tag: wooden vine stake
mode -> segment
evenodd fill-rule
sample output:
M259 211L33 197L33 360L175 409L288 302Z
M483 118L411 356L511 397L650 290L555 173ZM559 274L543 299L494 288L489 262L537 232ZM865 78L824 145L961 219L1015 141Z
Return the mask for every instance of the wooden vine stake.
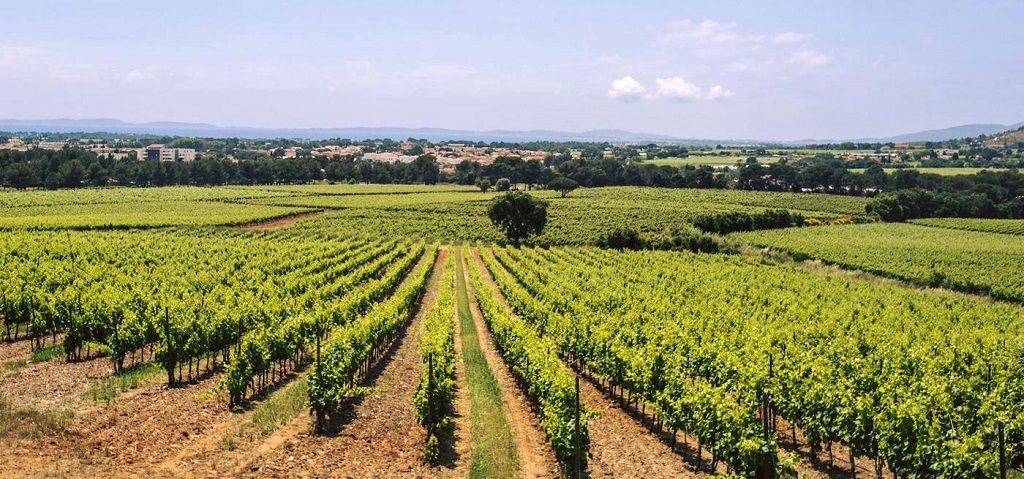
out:
M574 474L576 479L580 479L581 475L581 460L580 456L582 452L581 438L580 399L580 386L579 377L578 373L575 377L575 393L574 416L574 443L575 447L574 462Z

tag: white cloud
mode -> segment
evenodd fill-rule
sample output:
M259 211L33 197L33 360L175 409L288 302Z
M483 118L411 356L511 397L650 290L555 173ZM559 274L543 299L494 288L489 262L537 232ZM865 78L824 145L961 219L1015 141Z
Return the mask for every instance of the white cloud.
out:
M810 33L788 31L776 32L749 32L740 24L733 22L722 22L711 20L696 22L689 20L670 22L667 32L658 37L662 44L669 45L684 46L686 54L699 56L703 62L721 62L724 68L736 70L736 66L743 65L743 70L755 64L760 70L771 64L786 63L814 67L830 62L831 58L814 50L812 43L815 36Z
M470 75L476 72L475 68L466 65L446 64L427 64L419 67L411 71L408 75L414 78L429 79L448 79Z
M708 100L726 99L734 96L735 92L727 89L720 85L715 85L709 89L705 97Z
M611 83L611 87L608 91L608 97L613 100L630 101L634 101L643 97L646 92L646 88L631 76L628 76L615 80Z
M813 50L800 50L790 54L787 60L790 63L814 67L822 66L830 62L832 57Z
M154 77L153 73L136 69L132 69L134 70L129 71L125 77L126 81L135 82L150 80Z
M611 89L607 92L610 99L630 102L642 99L649 100L692 101L705 100L710 101L730 98L736 93L720 85L713 86L706 91L701 87L679 76L666 78L656 78L654 91L647 94L647 89L638 81L631 76L627 76L612 82Z
M681 77L672 77L667 79L659 78L656 79L656 91L650 97L684 101L703 99L703 91L701 87L689 82Z
M592 60L573 62L552 65L552 68L583 68L615 65L622 62L622 58L618 55L605 55Z
M695 24L689 20L673 23L674 33L669 34L669 39L678 39L691 40L708 43L730 43L744 40L743 36L738 33L738 24L734 23L722 23L711 20L705 20L699 23Z
M40 51L32 48L0 46L0 69L19 70L31 68L39 66L39 61Z
M670 23L670 31L659 38L664 42L691 42L709 44L742 45L752 46L770 43L777 44L792 44L803 43L812 38L812 34L792 32L784 32L772 34L749 33L742 31L739 24L734 22L720 22L712 20L706 20L696 23L690 20L683 20Z
M772 38L772 42L778 44L785 44L802 43L812 38L814 34L807 34L791 32L777 33Z

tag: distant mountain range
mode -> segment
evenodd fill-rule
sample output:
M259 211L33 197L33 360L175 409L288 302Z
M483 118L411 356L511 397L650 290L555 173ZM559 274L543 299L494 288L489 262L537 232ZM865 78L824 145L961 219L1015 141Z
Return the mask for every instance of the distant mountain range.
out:
M343 128L311 128L283 129L222 126L200 123L166 122L132 123L114 119L68 119L26 120L0 119L0 132L99 133L206 137L215 138L278 138L320 140L339 138L358 140L384 138L399 140L414 138L432 141L499 141L514 142L537 141L562 141L629 143L668 143L702 145L736 145L837 143L841 141L895 143L923 141L938 141L994 134L1024 126L1024 122L1013 125L985 124L973 124L906 134L883 138L870 138L850 140L811 140L789 141L683 138L664 135L637 133L615 129L586 131L577 133L543 130L517 131L504 130L476 131L435 128L371 127Z
M952 139L968 138L983 135L991 135L1024 127L1024 121L1013 125L991 124L970 124L941 129L929 130L879 139L855 140L858 141L887 143L885 142L902 143L928 141L944 141Z

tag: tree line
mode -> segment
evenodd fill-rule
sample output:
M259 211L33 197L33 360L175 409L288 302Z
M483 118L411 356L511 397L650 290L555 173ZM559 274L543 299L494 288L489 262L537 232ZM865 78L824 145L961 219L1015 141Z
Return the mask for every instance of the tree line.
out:
M722 168L686 165L679 167L588 154L575 156L568 153L527 160L517 156L503 156L486 165L465 159L451 171L442 171L436 157L422 154L409 163L372 161L353 156L309 157L289 159L265 158L230 160L203 154L193 162L138 161L134 159L115 160L77 147L58 150L0 151L0 184L12 188L70 188L90 186L145 186L304 183L316 181L377 183L381 184L442 183L504 185L517 189L520 184L526 189L564 183L563 177L582 187L625 186L734 189L792 192L814 192L843 195L878 196L870 211L889 221L936 216L1024 218L1024 176L1015 170L988 171L973 175L945 176L922 173L915 169L898 169L889 174L877 163L869 163L863 173L850 171L848 162L827 153L800 160L763 164L753 157L738 165Z

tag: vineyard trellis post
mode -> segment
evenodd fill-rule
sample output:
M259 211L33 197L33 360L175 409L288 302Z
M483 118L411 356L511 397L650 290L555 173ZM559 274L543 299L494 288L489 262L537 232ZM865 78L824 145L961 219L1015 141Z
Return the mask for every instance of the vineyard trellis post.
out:
M580 426L580 382L578 373L575 377L575 392L574 415L574 446L575 451L574 458L574 474L576 479L581 478L581 460L580 456L582 453Z
M433 353L428 353L427 378L427 418L426 422L428 426L428 440L434 433L433 412L433 408L431 407L434 403L433 366Z
M316 323L317 324L316 339L316 362L315 371L317 383L322 383L321 347L322 326L319 317ZM318 432L323 430L323 413L320 407L316 407L316 428Z
M1004 424L1002 420L997 423L998 435L999 463L999 479L1007 479L1006 451L1005 450L1005 437Z

